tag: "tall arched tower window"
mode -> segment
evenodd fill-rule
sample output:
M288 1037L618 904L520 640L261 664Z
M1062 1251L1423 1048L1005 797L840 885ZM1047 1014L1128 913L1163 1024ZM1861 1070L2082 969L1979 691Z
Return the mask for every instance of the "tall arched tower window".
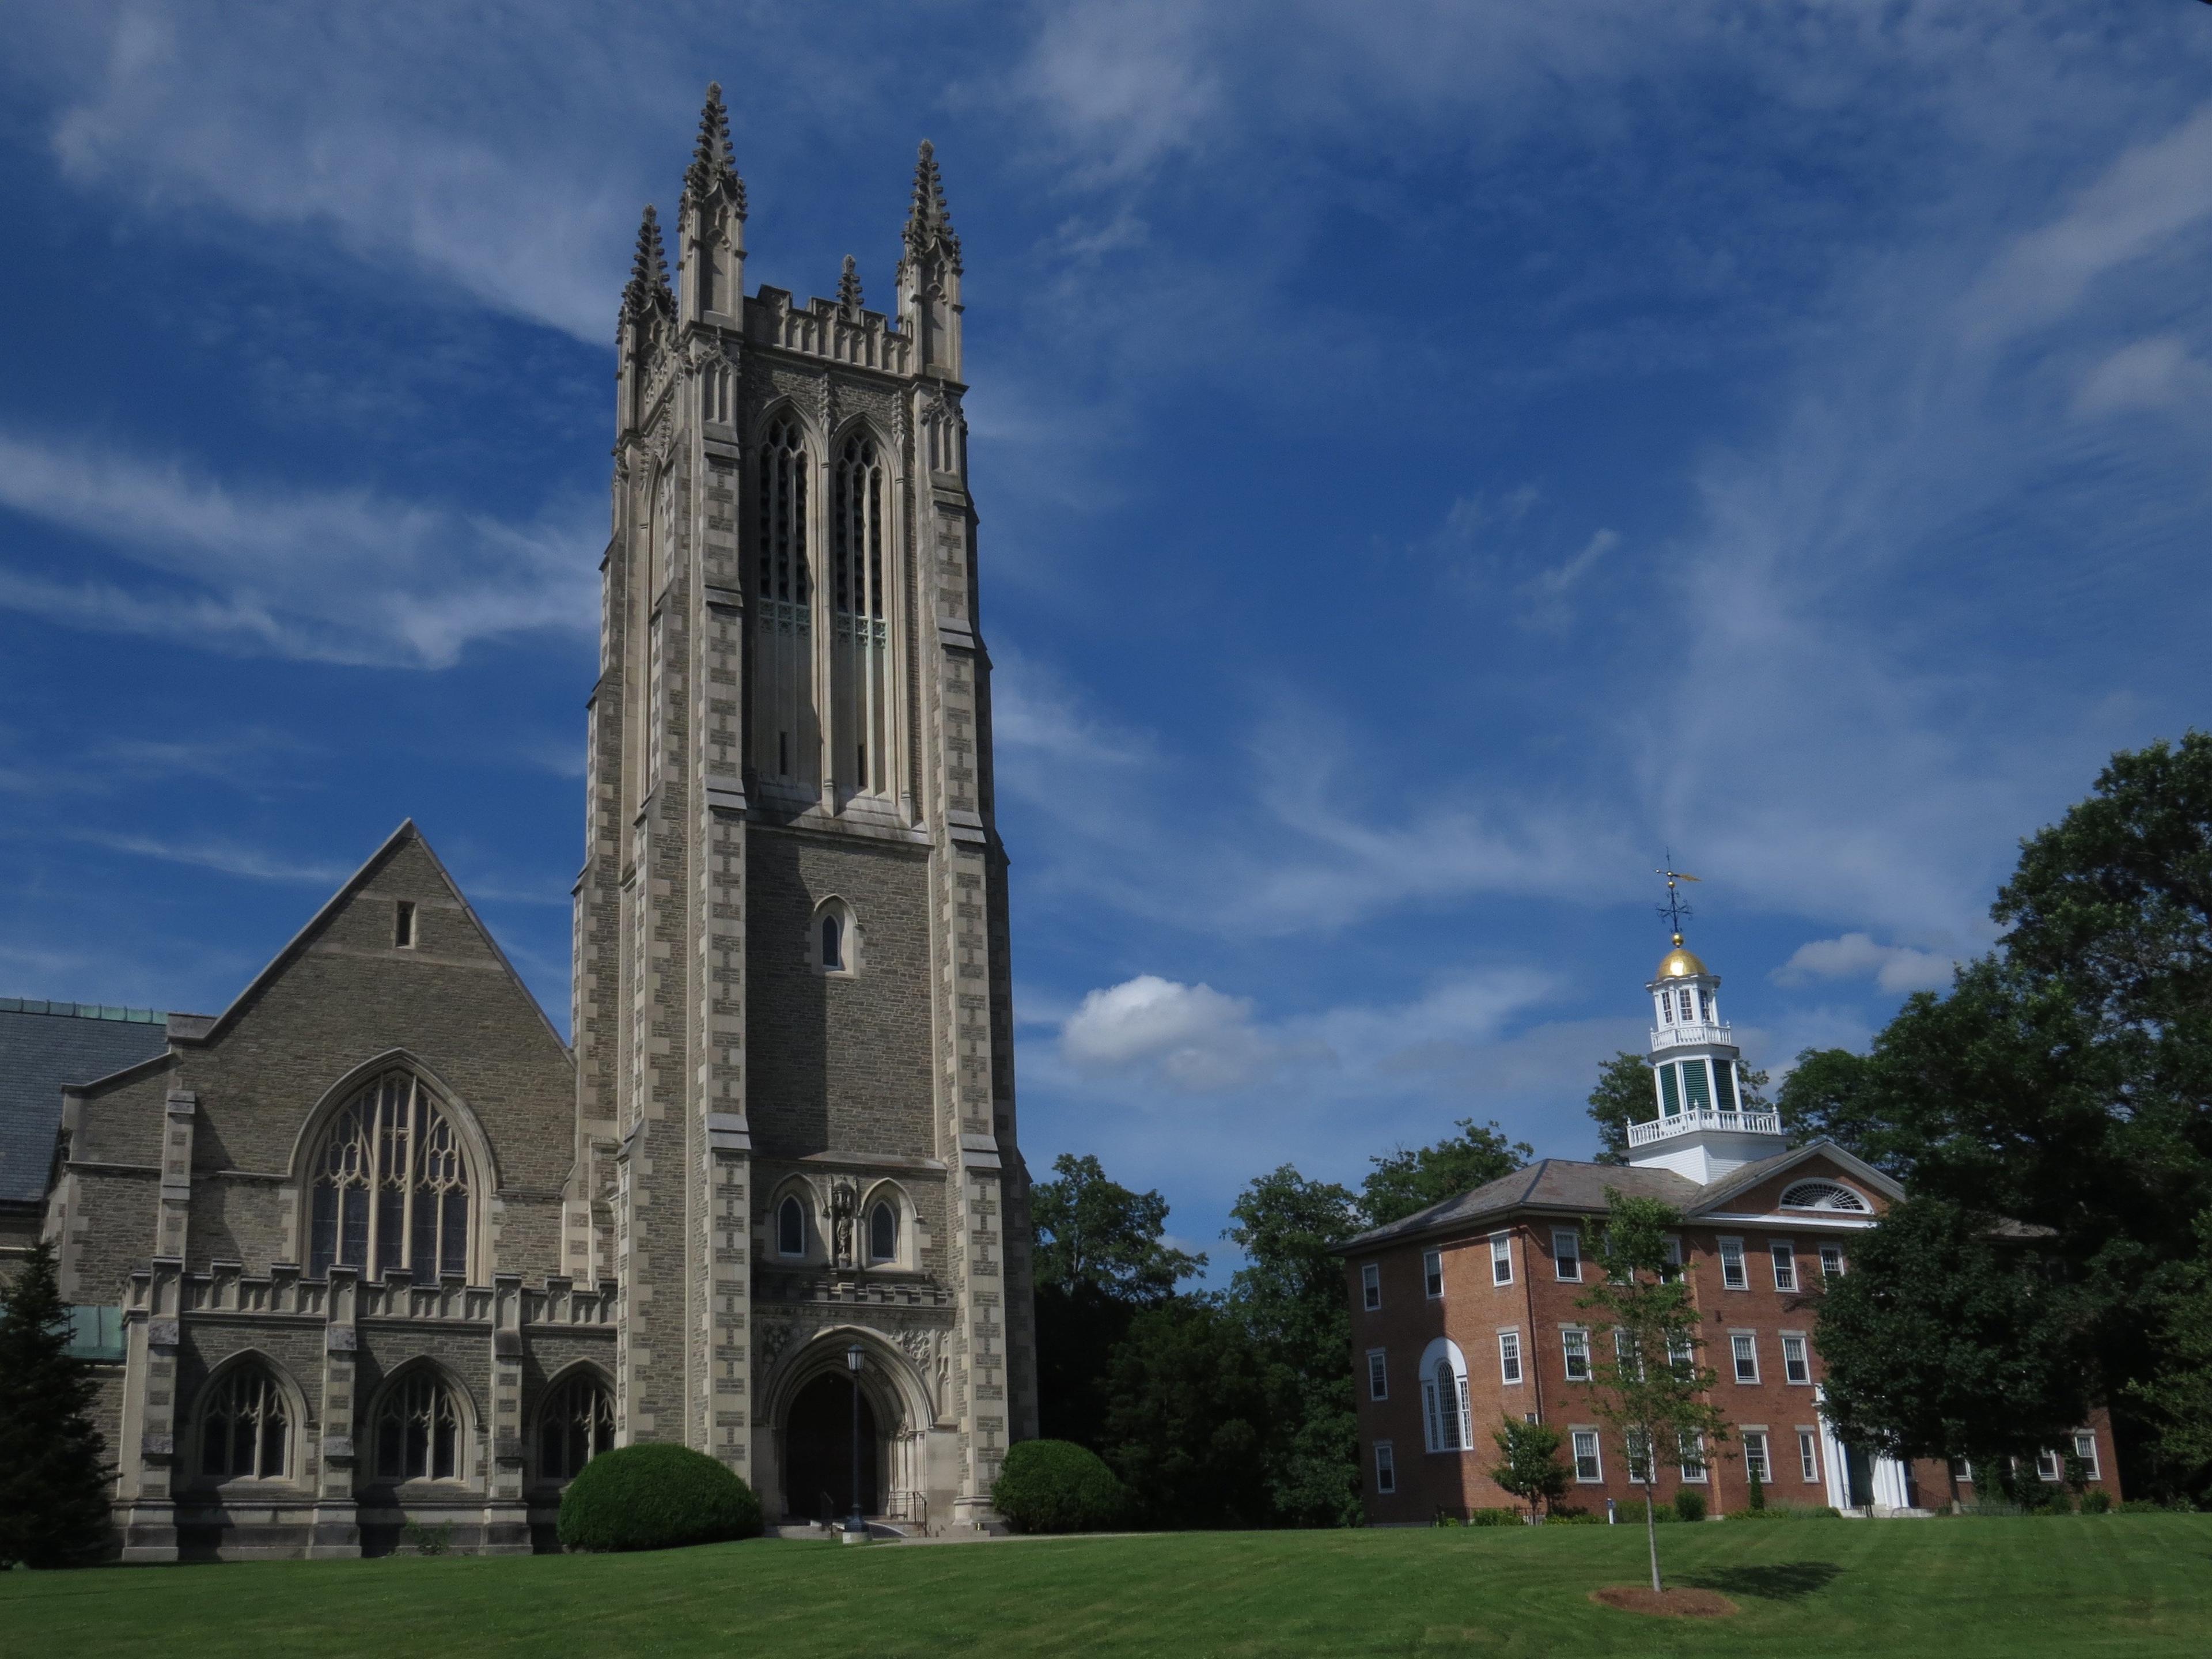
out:
M818 781L818 752L813 684L811 611L812 588L807 533L809 459L796 420L787 412L771 422L758 448L754 589L757 596L753 684L754 764L757 774L810 785Z
M834 627L832 719L837 742L836 782L842 791L881 794L887 788L886 625L884 599L884 468L876 440L862 431L848 437L836 456L831 526Z
M420 1078L397 1071L373 1083L334 1116L311 1166L314 1172L311 1217L311 1273L325 1277L333 1264L350 1265L378 1277L395 1268L407 1270L417 1282L433 1283L443 1273L466 1273L468 1267L472 1187L457 1127Z

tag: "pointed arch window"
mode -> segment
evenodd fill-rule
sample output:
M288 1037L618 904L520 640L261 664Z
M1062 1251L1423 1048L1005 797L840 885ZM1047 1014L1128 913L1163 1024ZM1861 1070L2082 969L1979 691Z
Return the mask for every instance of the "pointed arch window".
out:
M787 1257L800 1257L805 1254L806 1233L805 1207L797 1194L789 1194L782 1200L777 1209L777 1248L780 1254Z
M453 1391L441 1378L424 1367L406 1373L381 1399L375 1419L375 1472L380 1480L453 1480L460 1478L463 1417Z
M880 1199L870 1209L868 1235L869 1254L871 1263L880 1264L896 1261L899 1248L899 1217L896 1204L887 1199Z
M754 549L755 635L753 661L754 767L758 774L805 784L816 781L818 761L812 661L812 586L808 540L808 482L810 462L796 419L787 412L772 420L759 447L757 465L757 514Z
M876 439L864 431L847 437L838 451L834 481L830 547L834 628L832 721L837 737L836 782L847 793L882 793L886 789L886 661L888 636L884 600L884 465Z
M842 917L834 910L824 911L821 920L821 947L822 966L827 971L836 971L844 969L843 931Z
M281 1480L288 1478L291 1437L291 1414L280 1386L263 1366L243 1363L228 1370L210 1391L204 1404L199 1425L200 1468L203 1477L216 1481L239 1479Z
M574 1374L551 1391L539 1413L538 1473L540 1480L562 1482L574 1478L592 1458L612 1449L616 1428L611 1390L597 1376L586 1371Z
M456 1125L426 1085L411 1073L394 1072L371 1084L336 1115L313 1160L310 1261L313 1276L325 1277L333 1265L349 1265L379 1277L395 1269L407 1271L418 1284L468 1271L473 1189Z

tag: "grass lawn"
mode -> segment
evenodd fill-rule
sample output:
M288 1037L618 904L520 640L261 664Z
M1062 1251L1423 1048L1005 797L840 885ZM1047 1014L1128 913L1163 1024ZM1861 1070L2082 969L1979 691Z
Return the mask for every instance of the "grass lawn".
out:
M1671 1582L1720 1589L1743 1609L1727 1620L1654 1620L1592 1605L1592 1588L1642 1579L1642 1529L1583 1528L1206 1534L921 1547L769 1540L627 1557L422 1558L0 1574L0 1654L27 1656L130 1655L493 1654L942 1656L946 1656L1589 1655L1710 1652L1972 1656L2177 1655L2212 1651L2212 1515L1673 1526L1661 1534Z

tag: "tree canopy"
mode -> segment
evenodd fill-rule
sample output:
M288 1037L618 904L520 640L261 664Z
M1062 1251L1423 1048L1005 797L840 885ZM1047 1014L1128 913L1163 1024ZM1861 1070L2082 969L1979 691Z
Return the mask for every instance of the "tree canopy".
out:
M1370 1158L1371 1169L1362 1182L1361 1205L1369 1225L1382 1226L1522 1168L1534 1154L1528 1144L1509 1141L1495 1121L1480 1126L1469 1118L1456 1122L1457 1133L1421 1149L1395 1148L1389 1154Z

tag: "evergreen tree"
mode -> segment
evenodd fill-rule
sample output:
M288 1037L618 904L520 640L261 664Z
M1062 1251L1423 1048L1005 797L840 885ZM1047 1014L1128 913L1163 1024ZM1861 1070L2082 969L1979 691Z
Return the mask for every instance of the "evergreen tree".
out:
M1459 1133L1418 1151L1399 1146L1385 1156L1370 1158L1373 1168L1362 1182L1361 1206L1370 1226L1383 1226L1440 1201L1452 1198L1522 1167L1534 1154L1528 1144L1509 1141L1496 1122L1479 1127L1470 1118L1457 1121Z
M0 1292L0 1570L20 1563L33 1567L62 1567L96 1563L110 1545L109 1469L103 1438L93 1426L90 1413L95 1391L89 1364L70 1356L67 1307L60 1297L55 1253L49 1241L36 1244L15 1284Z
M1698 1313L1691 1295L1688 1270L1670 1264L1666 1238L1682 1226L1680 1212L1656 1200L1627 1197L1609 1188L1604 1224L1589 1229L1585 1253L1601 1265L1601 1280L1577 1303L1603 1321L1591 1339L1589 1410L1621 1434L1632 1469L1642 1468L1652 1590L1662 1590L1652 1496L1660 1467L1705 1466L1728 1433L1724 1415L1710 1400L1717 1375L1698 1364Z
M1563 1441L1560 1431L1550 1425L1506 1417L1492 1433L1502 1461L1491 1470L1492 1479L1503 1490L1528 1502L1534 1512L1542 1513L1566 1492L1570 1474L1558 1455Z

